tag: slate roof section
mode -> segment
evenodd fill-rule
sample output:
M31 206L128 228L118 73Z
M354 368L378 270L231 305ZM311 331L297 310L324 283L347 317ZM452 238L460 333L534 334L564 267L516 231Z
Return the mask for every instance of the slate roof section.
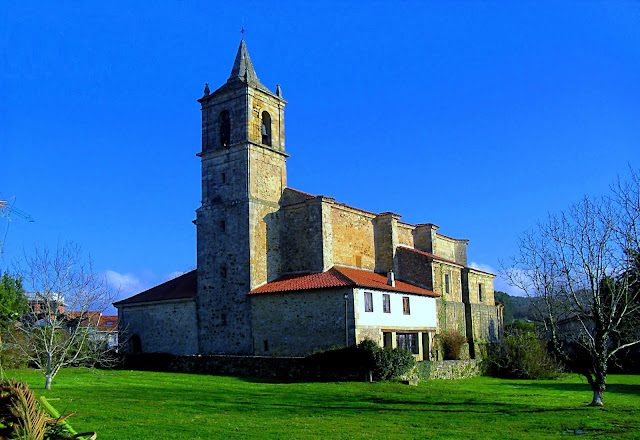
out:
M129 298L114 303L114 306L126 305L130 304L181 299L191 298L195 297L197 289L197 284L196 269L180 276Z
M244 39L242 39L239 46L230 75L226 83L221 86L210 95L206 95L201 99L207 99L208 96L213 96L223 92L241 87L251 86L286 103L286 101L276 95L260 82L258 78L250 58Z
M411 284L396 280L394 288L387 284L387 276L360 269L335 266L324 272L313 274L292 274L283 276L271 282L252 290L249 294L263 294L280 292L299 291L343 287L360 287L388 291L392 291L404 293L410 293L434 297L441 296L429 290Z
M244 39L242 39L237 52L229 79L236 78L244 80L246 73L246 78L250 81L259 81L256 74L249 55Z

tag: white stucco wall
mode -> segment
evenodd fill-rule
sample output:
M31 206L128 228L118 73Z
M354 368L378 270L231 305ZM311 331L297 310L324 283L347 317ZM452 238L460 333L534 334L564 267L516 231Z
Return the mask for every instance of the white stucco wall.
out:
M355 289L355 296L356 326L371 326L393 328L401 328L414 327L419 328L432 327L436 327L437 323L435 298L420 295L359 288ZM373 312L365 312L365 292L371 292L373 299ZM384 313L382 294L390 294L390 299L391 313ZM410 298L410 315L403 314L403 302L402 298L406 296Z

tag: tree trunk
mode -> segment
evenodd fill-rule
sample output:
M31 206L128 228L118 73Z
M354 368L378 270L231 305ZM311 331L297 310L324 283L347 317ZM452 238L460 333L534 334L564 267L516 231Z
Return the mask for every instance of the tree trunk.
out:
M50 376L46 376L46 380L45 387L46 390L50 390L51 389L51 385L52 377Z
M606 373L604 374L596 374L593 382L591 382L591 386L593 391L593 399L589 406L603 406L603 399L604 393L606 389Z
M603 397L604 391L602 390L598 390L594 389L593 394L593 399L589 406L603 406Z

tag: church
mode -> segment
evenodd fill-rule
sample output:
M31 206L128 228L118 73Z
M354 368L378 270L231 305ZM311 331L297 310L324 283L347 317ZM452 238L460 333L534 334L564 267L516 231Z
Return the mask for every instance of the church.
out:
M494 301L493 275L467 266L467 240L441 235L436 224L407 224L394 212L374 213L343 204L330 197L305 193L287 186L284 113L286 102L278 85L273 93L259 81L243 39L240 43L229 79L212 93L207 84L200 100L202 115L202 149L198 154L202 167L202 205L196 210L197 246L197 269L116 303L121 334L129 336L126 350L137 352L161 352L177 354L223 354L269 356L302 356L321 350L355 344L369 337L383 347L401 347L410 350L418 360L438 359L442 356L437 334L453 329L467 336L469 358L480 356L482 345L500 339L502 326L502 306Z

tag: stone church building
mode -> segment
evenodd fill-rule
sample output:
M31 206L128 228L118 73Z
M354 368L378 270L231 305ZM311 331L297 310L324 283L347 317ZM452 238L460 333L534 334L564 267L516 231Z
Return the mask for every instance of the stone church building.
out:
M202 164L202 206L197 209L197 269L132 297L116 303L122 333L130 335L129 350L181 354L237 354L275 356L297 356L332 347L351 345L369 337L384 347L403 347L412 351L419 360L438 358L436 334L454 328L467 336L472 358L480 345L499 338L502 326L502 307L494 302L493 275L467 266L467 240L441 235L436 224L410 224L400 221L401 216L392 212L374 213L342 204L329 197L312 195L291 188L287 185L284 119L285 102L278 85L274 94L259 81L242 39L229 79L212 93L207 85L202 99L202 150L198 155Z

